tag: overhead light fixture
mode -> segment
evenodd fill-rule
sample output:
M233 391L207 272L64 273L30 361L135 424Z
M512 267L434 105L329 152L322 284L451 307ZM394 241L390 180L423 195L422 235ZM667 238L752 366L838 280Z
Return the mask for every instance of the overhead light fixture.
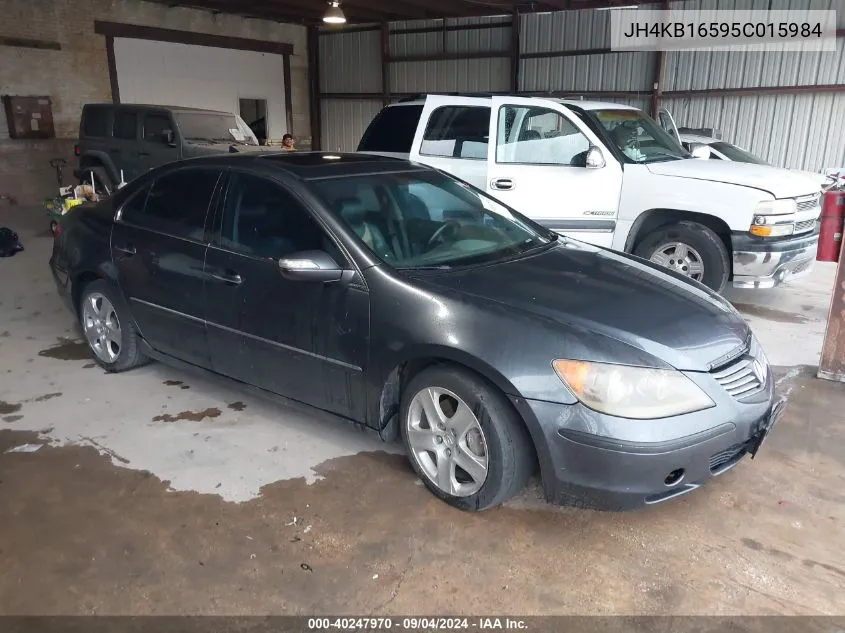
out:
M329 24L345 24L347 20L340 6L340 2L337 0L331 0L329 3L329 7L323 17L323 22Z
M634 9L638 9L640 5L635 4L631 5L621 5L613 6L599 7L594 10L598 11L615 10Z

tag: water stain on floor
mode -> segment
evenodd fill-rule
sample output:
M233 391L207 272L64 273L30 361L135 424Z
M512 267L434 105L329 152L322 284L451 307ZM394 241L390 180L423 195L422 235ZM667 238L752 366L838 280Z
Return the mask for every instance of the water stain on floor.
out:
M40 351L38 355L44 357L62 360L90 360L91 354L87 342L59 336L57 344Z
M2 418L4 422L11 423L17 422L18 421L24 417L23 415L7 415Z
M9 403L4 401L0 401L0 415L5 415L15 413L21 409L21 403Z
M178 386L183 384L183 381L177 380L167 380L163 381L163 384L169 386Z
M32 400L34 402L43 402L63 395L60 391L55 393L50 393L42 395L37 397Z
M220 409L216 408L209 408L202 411L183 411L175 415L164 414L153 417L152 421L157 422L161 422L192 421L197 422L207 418L215 418L221 415Z
M227 407L229 409L240 412L244 410L245 409L247 405L242 402L239 401L228 404Z
M810 322L811 319L800 314L793 313L768 307L739 303L733 303L735 308L746 315L755 316L771 321L782 323L787 323L802 324Z

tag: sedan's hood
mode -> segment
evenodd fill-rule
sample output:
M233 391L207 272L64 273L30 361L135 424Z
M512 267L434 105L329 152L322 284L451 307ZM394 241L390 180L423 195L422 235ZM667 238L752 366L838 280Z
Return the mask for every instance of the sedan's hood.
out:
M818 181L805 175L791 171L765 165L716 160L686 159L647 164L646 166L651 173L661 175L726 183L755 188L769 193L776 198L788 198L812 194L818 192L820 188Z
M537 255L483 267L424 275L429 284L494 301L566 326L575 326L616 339L678 369L694 371L707 371L733 357L749 341L750 331L746 323L725 300L701 287L635 258L564 239L562 244ZM611 357L590 359L621 362ZM567 350L559 350L558 355L565 356Z

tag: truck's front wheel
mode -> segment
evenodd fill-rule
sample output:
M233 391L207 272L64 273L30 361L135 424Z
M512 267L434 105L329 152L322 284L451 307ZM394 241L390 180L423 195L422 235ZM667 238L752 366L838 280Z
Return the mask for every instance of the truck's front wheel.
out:
M696 222L683 221L672 225L662 227L647 235L641 240L635 249L634 254L666 267L702 283L720 293L727 284L730 271L730 262L727 248L719 236L707 227Z

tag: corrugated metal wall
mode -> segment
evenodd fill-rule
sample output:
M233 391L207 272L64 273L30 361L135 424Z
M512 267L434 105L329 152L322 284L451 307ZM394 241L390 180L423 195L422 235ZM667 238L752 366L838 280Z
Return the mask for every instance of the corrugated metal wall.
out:
M780 166L816 170L845 163L845 92L827 93L671 97L673 91L845 84L845 38L838 38L836 52L753 53L731 52L666 52L662 103L673 112L679 127L715 127L727 139ZM574 11L520 15L520 48L519 91L530 93L556 92L596 96L648 110L655 78L656 54L650 52L580 53L609 47L609 11ZM445 25L479 24L485 29L395 33L407 29L443 29L442 20L418 20L390 23L389 50L393 60L389 65L389 92L394 95L422 92L507 92L510 88L510 16L446 20ZM357 32L320 35L320 88L322 93L366 93L367 98L323 100L322 109L323 148L353 150L365 128L382 106L380 32ZM839 28L845 28L845 0L685 0L681 9L837 9ZM407 60L410 57L490 54L487 58Z

